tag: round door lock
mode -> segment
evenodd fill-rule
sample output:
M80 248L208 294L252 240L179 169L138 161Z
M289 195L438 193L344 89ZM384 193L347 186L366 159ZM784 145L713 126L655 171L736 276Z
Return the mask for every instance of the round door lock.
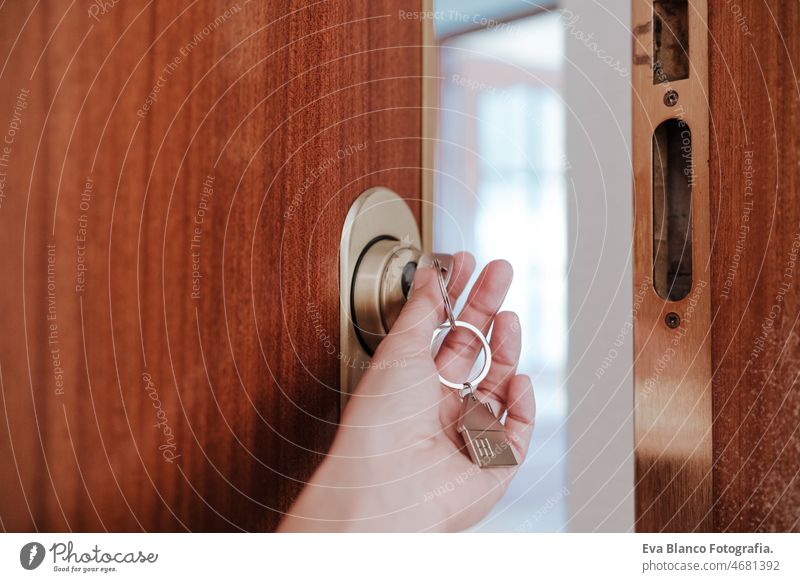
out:
M429 264L434 255L424 255L418 248L390 237L382 237L372 241L362 253L355 268L352 285L351 309L353 321L358 338L367 352L371 355L394 324L407 298L418 264ZM452 262L451 255L436 255L440 260L445 270L445 281L449 280Z

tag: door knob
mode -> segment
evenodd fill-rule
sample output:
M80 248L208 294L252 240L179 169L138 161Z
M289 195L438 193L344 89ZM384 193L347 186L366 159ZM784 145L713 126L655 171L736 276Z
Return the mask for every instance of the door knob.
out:
M390 330L407 298L417 267L432 264L433 258L438 258L448 281L452 268L452 256L440 254L435 255L423 252L417 218L403 198L388 188L374 187L361 194L353 203L344 221L340 250L339 280L340 286L340 387L343 405L365 369L370 366L370 358L380 342Z
M387 237L372 241L364 250L356 266L352 283L352 318L356 333L366 352L372 355L380 342L391 329L407 299L416 269L420 266L432 266L434 257L438 258L445 275L445 282L449 281L452 264L452 256L443 254L423 254L421 250L410 243Z

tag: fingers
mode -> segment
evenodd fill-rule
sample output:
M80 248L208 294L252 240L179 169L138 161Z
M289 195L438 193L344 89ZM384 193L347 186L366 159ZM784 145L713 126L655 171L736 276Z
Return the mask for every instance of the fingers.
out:
M515 376L521 351L521 327L517 315L512 312L502 312L497 315L494 321L490 343L492 354L492 361L490 371L486 378L478 387L478 393L498 404L494 408L498 416L502 415L505 410L510 382Z
M528 450L534 426L535 412L535 400L531 379L525 375L516 375L509 383L507 398L507 416L505 425L509 439L519 454L520 460L525 458Z
M468 282L475 268L475 259L471 254L464 252L459 252L453 256L452 274L448 284L448 293L453 304L462 293Z
M489 263L484 269L470 292L467 302L458 319L473 324L487 334L493 319L503 301L513 278L513 271L508 261L498 260ZM437 366L444 377L456 382L465 380L477 356L481 343L469 330L459 329L447 334L437 357Z

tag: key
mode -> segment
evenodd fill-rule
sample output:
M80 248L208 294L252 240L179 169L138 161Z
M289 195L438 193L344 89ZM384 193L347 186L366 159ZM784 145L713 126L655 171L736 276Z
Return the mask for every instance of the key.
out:
M516 451L507 437L504 425L497 418L488 404L480 402L471 390L463 399L461 413L457 429L464 439L468 453L473 462L481 468L490 467L515 466L519 464Z
M441 332L463 328L474 334L480 341L484 356L484 364L475 377L462 384L452 382L439 375L439 380L444 386L461 391L462 398L462 407L457 429L464 439L466 448L472 461L481 468L490 467L516 466L520 463L516 452L507 437L504 425L499 421L489 405L479 401L474 393L476 385L487 377L492 361L491 347L482 331L470 323L455 319L449 299L444 278L445 270L438 259L434 258L432 262L436 270L448 322L437 327L432 336L431 343L432 348Z

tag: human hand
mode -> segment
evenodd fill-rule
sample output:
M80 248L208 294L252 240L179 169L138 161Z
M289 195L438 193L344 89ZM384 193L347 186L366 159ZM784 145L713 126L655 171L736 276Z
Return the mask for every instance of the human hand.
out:
M456 430L461 408L459 393L440 384L437 373L456 382L465 381L480 350L480 343L470 332L460 329L447 335L434 361L429 346L434 329L445 319L443 302L434 269L421 267L416 273L412 292L390 334L383 340L345 409L331 450L281 524L280 531L455 531L476 524L504 494L518 467L478 468L466 454L462 437ZM493 357L490 372L477 389L478 398L491 404L498 416L508 412L505 424L508 439L522 462L527 451L533 428L535 402L529 377L515 374L522 344L518 317L512 312L497 313L511 283L512 269L506 261L495 261L487 265L476 282L458 319L474 324L486 335L494 322L490 341ZM453 303L464 288L474 267L474 260L464 252L455 256L449 294Z

